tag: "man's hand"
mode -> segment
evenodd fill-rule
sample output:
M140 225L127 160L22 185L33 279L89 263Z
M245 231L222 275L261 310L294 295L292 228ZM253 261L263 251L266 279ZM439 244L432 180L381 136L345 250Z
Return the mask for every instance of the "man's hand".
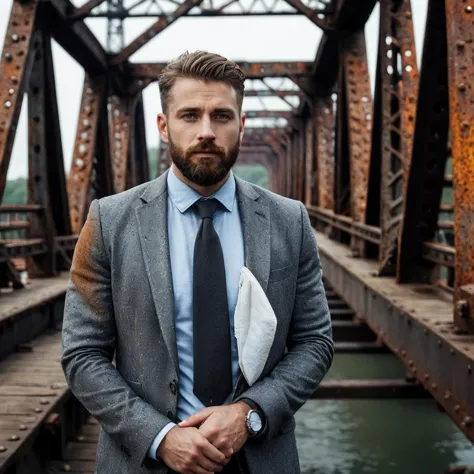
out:
M222 471L224 465L228 463L229 459L206 439L207 438L194 427L184 428L175 425L166 435L162 441L157 451L157 455L164 461L166 465L178 473L183 474L208 474Z
M187 419L178 424L181 427L199 427L199 432L227 457L229 458L243 447L248 438L248 432L246 426L246 416L250 408L245 402L238 402L230 405L209 407L196 413Z

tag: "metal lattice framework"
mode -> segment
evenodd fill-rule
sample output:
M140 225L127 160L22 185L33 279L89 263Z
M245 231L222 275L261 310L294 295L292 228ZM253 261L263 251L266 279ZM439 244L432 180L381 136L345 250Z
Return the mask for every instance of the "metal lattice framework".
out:
M352 281L358 293L347 291L347 299L375 318L371 325L470 438L474 441L472 384L467 377L471 374L474 356L464 347L449 366L444 357L437 366L425 357L434 341L438 350L458 344L408 314L414 309L384 306L383 289L362 306L369 285L424 285L424 292L444 290L453 303L449 335L469 338L474 332L474 42L472 1L430 0L421 67L418 72L410 0L380 0L378 59L374 97L370 91L364 28L377 0L132 0L90 0L77 9L67 0L14 0L0 64L0 198L3 194L24 93L28 93L29 167L27 205L0 205L0 287L22 290L19 268L25 261L30 277L51 277L69 267L74 246L92 199L119 192L149 180L142 90L157 78L165 63L131 63L131 56L181 17L273 15L304 15L324 33L313 62L239 62L248 79L247 98L279 97L280 110L247 110L248 127L241 151L241 163L260 163L269 169L271 187L275 191L305 203L315 228L337 249L344 245L352 259L356 257L372 280L355 280L356 268L351 260L342 271L327 255L328 274ZM65 179L51 46L52 37L86 70L71 169ZM154 17L155 23L127 45L123 41L123 22L132 17ZM96 17L109 19L108 52L94 36L83 20ZM170 165L166 147L162 144L158 154L158 175ZM426 336L413 336L417 327ZM389 310L400 316L396 323Z

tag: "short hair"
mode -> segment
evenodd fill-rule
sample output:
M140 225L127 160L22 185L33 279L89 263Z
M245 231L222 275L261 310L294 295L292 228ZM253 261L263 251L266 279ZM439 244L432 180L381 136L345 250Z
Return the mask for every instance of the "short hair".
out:
M239 110L241 110L243 100L245 75L237 64L220 55L203 51L198 51L191 53L186 52L170 62L164 69L159 77L159 86L162 108L164 113L167 114L167 104L170 92L177 78L193 78L208 81L220 81L228 84L236 91Z

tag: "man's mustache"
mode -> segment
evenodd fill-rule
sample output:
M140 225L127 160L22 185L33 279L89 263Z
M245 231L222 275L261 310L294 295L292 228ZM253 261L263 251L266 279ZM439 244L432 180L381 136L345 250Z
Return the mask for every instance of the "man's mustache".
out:
M222 148L215 145L211 143L202 143L199 145L195 146L188 149L186 153L188 156L194 153L204 152L207 153L214 153L222 156L225 155L225 150Z

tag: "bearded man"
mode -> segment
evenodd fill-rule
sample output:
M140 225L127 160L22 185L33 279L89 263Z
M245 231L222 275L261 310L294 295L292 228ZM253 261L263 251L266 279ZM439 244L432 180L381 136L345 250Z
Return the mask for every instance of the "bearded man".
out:
M241 110L244 92L244 75L236 64L216 54L197 52L180 56L165 68L159 82L163 113L158 115L158 128L162 140L168 144L173 166L164 176L119 194L93 201L75 250L64 314L62 366L72 391L101 425L96 468L98 474L181 473L205 474L219 472L230 474L295 474L300 472L294 430L294 413L306 402L326 374L333 357L330 317L321 277L322 273L315 239L306 210L300 202L285 198L234 177L231 169L238 156L246 119ZM239 290L240 271L245 265L255 276L275 314L277 327L262 373L251 385L242 377L234 329L234 313Z

